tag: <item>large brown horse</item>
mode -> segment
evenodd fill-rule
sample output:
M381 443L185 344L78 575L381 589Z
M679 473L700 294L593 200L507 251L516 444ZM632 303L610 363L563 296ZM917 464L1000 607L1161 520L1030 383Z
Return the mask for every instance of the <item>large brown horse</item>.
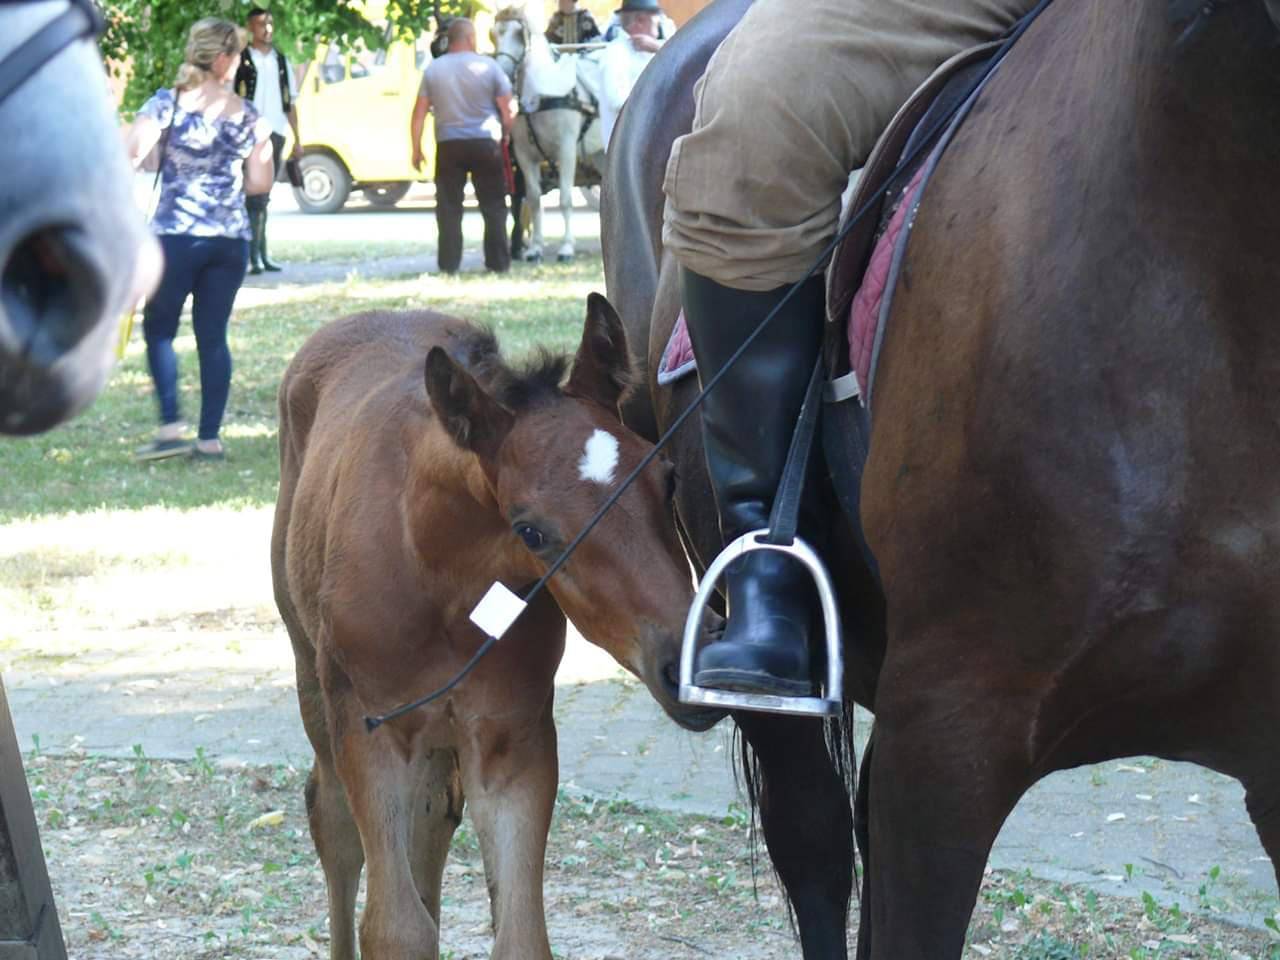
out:
M281 485L271 545L276 600L294 645L302 720L317 756L305 791L312 833L326 875L333 960L355 960L354 905L361 867L368 864L368 897L359 932L365 960L424 960L437 957L441 875L451 836L469 802L484 856L496 929L495 958L550 958L542 903L542 865L558 774L552 709L554 673L563 650L565 616L641 679L679 724L703 730L721 716L675 702L675 662L691 585L670 514L670 465L651 464L477 668L445 696L368 733L362 719L444 685L472 656L484 638L467 616L495 580L517 590L537 580L621 480L652 447L620 424L617 405L630 373L620 321L602 297L592 296L580 349L565 382L566 358L545 357L524 371L504 364L491 334L456 319L426 312L360 314L328 325L310 338L291 363L280 389Z
M860 518L884 588L846 639L847 683L877 717L855 803L865 867L858 956L885 959L958 957L990 846L1009 811L1031 784L1052 771L1137 753L1197 762L1241 779L1263 847L1280 864L1280 762L1272 733L1280 726L1280 601L1276 594L1280 488L1280 328L1274 323L1280 272L1275 226L1280 220L1280 62L1263 0L1189 6L1208 15L1184 41L1166 0L1059 0L1035 22L990 83L939 167L918 215L879 362ZM825 792L810 797L767 771L785 751L783 724L741 717L767 775L762 799L766 842L797 909L805 957L844 957L844 942L812 933L828 927L844 889L840 804ZM644 211L644 225L613 221L605 229L609 266L650 251L660 264L655 178L607 180L605 215ZM611 146L611 172L624 169L631 152L656 168L689 114L626 117ZM796 803L794 817L829 822L828 878L788 876L805 843L768 807ZM845 538L827 546L847 618L862 612L870 579L861 553ZM683 526L703 558L716 546L708 489L679 489ZM653 62L651 84L696 73L712 44L673 44ZM656 281L650 359L674 323L674 288ZM687 431L673 451L683 486L698 483L696 431ZM659 427L687 404L691 387L661 392L650 382ZM618 200L632 186L645 192L639 200ZM632 331L646 321L623 313Z

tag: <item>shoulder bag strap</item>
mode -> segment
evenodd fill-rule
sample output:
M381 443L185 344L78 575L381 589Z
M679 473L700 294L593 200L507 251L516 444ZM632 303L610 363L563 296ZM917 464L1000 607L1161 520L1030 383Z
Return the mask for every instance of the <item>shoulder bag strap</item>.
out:
M162 132L159 143L156 169L151 192L151 200L147 215L148 223L154 218L159 199L159 189L167 143L176 116L179 92L175 86L173 90L173 105L171 111L170 120Z

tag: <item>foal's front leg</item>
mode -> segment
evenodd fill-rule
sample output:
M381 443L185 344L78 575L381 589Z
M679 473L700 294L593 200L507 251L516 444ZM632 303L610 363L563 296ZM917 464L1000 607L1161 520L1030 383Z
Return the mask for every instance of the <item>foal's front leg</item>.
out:
M414 802L415 817L412 844L412 868L415 885L424 904L439 927L442 878L452 838L462 818L464 801L456 751L449 749L434 749L419 762Z
M477 719L469 732L468 741L460 750L464 789L484 854L496 931L492 960L551 960L543 904L543 871L547 836L555 800L558 774L556 736L552 714L552 697L548 695L544 713L531 723Z
M358 829L366 860L367 900L358 931L363 960L435 960L438 956L438 926L421 899L411 870L410 855L416 780L415 759L394 742L395 731L384 726L370 734L366 730L351 697L330 705L332 710L345 712L330 728L345 732L335 743L335 763L350 802L351 813Z

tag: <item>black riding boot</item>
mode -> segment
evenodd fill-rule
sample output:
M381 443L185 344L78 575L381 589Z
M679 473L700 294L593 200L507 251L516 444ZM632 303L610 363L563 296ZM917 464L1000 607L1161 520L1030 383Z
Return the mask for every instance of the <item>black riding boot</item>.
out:
M259 215L257 230L257 246L260 259L263 269L270 272L278 272L282 270L281 266L269 259L267 251L266 226L268 215L268 208L263 208Z
M725 543L749 531L766 527L807 386L820 348L824 299L822 278L807 280L701 404L701 418L707 462ZM809 638L815 592L809 572L796 560L776 552L760 551L748 554L729 566L725 574L728 620L723 638L699 650L693 682L698 686L781 696L808 696L813 692ZM688 270L681 269L683 305L700 379L706 383L786 294L789 286L759 293L728 288Z
M262 231L262 223L265 213L261 208L249 207L248 212L250 227L249 250L249 266L248 273L254 275L261 274L263 270L262 258L259 246L259 242Z

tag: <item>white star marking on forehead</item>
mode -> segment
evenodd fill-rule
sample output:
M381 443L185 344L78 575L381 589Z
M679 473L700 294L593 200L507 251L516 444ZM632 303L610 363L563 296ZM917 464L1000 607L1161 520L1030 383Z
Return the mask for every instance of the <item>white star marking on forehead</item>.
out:
M617 439L605 430L596 429L588 439L585 445L583 454L578 464L580 479L607 485L614 481L614 472L618 462L619 446Z

